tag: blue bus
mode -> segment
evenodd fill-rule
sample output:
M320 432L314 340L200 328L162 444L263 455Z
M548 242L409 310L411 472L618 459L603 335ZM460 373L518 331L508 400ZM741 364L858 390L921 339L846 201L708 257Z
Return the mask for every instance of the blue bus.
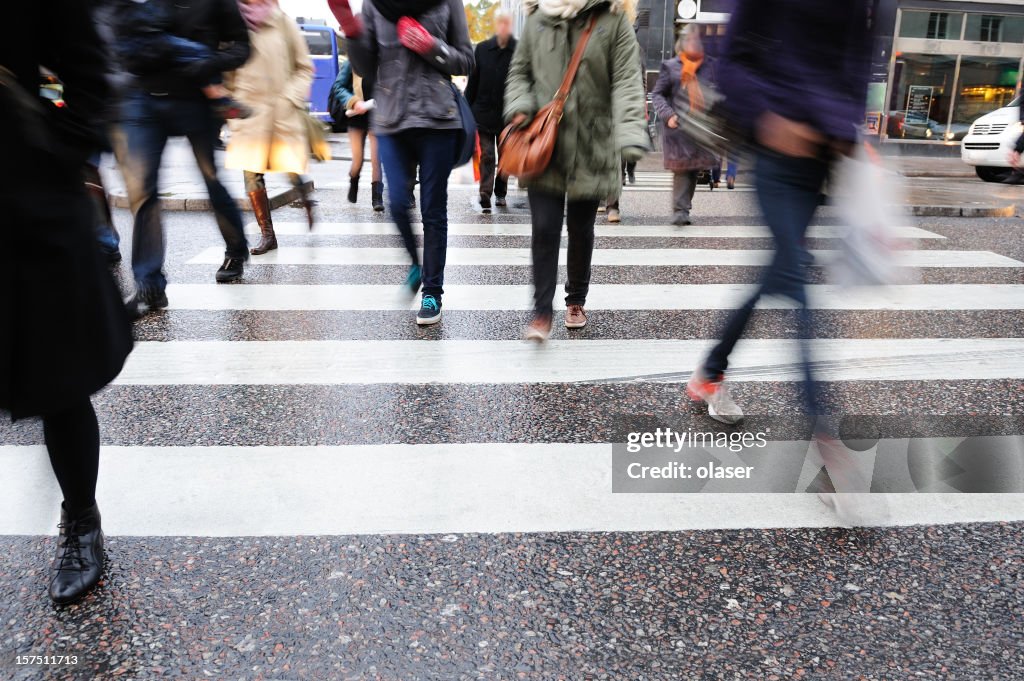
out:
M338 34L330 26L304 23L300 23L299 27L306 41L315 72L310 97L310 114L327 123L331 122L328 104L328 99L331 88L339 72L339 63L342 47Z

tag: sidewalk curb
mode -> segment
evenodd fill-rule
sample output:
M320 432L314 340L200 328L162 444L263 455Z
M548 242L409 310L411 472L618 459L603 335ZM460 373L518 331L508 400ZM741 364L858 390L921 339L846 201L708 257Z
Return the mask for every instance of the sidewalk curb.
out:
M213 209L209 197L199 198L183 198L161 197L161 206L163 210L172 211L208 211ZM269 200L272 209L286 205L301 198L302 194L299 188L289 187L269 196ZM122 193L114 192L109 195L109 199L113 207L125 209L130 209L130 203L127 196ZM239 198L235 199L237 207L244 212L251 212L252 208L248 198ZM303 184L302 190L310 191L314 189L314 182L310 180Z
M931 170L925 171L915 170L901 171L901 173L904 177L913 178L940 178L947 179L951 178L976 179L977 176L975 172L956 171L950 170L946 171L940 170Z
M912 215L919 217L948 217L971 218L996 217L1014 217L1016 213L1016 204L1011 204L997 206L970 206L948 205L914 205L909 207Z

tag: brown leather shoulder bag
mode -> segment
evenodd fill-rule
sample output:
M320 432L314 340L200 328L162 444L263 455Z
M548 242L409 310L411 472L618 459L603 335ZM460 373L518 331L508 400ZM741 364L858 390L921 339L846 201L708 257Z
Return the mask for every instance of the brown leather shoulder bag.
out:
M542 174L549 165L555 148L558 126L563 114L563 110L591 34L597 19L596 15L592 15L585 30L581 35L562 82L552 101L543 107L529 124L520 128L510 125L505 128L499 138L499 171L506 176L514 176L526 181Z

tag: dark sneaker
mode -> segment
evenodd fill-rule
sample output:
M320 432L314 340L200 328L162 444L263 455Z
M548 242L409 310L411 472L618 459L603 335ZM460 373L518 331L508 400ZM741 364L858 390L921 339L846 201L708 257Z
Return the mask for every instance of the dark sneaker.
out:
M686 226L691 224L691 221L689 215L680 213L674 216L672 222L673 226Z
M422 283L422 271L420 265L414 263L410 268L403 286L403 290L408 293L410 297L418 293Z
M217 271L215 276L217 283L226 283L239 280L243 276L245 258L228 257Z
M165 291L148 291L144 293L137 291L125 302L126 309L130 317L134 320L168 306L168 301Z
M426 293L421 300L421 307L417 315L416 321L418 325L430 325L439 322L442 316L441 307L441 300L432 295Z
M495 198L495 206L498 207L503 207L501 208L507 207L507 202L505 196L500 196Z
M491 212L491 202L490 197L485 195L480 195L480 205L483 213L487 214Z
M727 187L730 191L731 190L735 188L735 177L727 177Z
M636 182L635 168L628 168L627 171L628 183L635 186Z

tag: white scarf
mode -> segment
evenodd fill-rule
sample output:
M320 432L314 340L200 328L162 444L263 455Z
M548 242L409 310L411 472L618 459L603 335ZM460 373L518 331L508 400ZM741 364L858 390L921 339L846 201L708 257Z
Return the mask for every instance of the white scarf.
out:
M539 0L538 5L541 12L548 16L566 18L566 19L573 18L584 8L588 0Z

